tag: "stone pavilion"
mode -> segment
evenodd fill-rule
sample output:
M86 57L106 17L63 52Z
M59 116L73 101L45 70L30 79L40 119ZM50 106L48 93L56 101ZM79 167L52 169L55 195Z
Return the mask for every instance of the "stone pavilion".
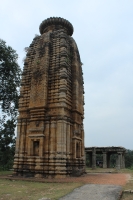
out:
M110 165L111 155L115 154L116 156L116 160L115 165L114 167L119 170L125 168L125 159L126 149L123 147L113 146L111 147L86 147L85 150L86 155L88 154L90 159L89 160L90 165L88 166L93 168L91 169L95 169L96 167L96 157L97 153L99 155L101 154L103 158L103 163L102 167L105 168L110 168Z

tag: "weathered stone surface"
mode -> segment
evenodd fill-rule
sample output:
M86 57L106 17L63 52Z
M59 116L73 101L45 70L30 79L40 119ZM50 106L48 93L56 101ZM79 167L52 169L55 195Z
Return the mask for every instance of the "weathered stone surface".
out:
M130 193L131 192L130 188L129 190L124 190L124 193Z
M91 169L95 169L96 167L96 154L102 154L103 156L103 168L110 168L110 156L113 154L117 154L116 162L116 166L115 166L117 170L119 170L123 168L125 168L125 157L126 149L123 147L117 147L111 146L113 147L86 147L85 149L85 153L89 155L90 159L89 162L90 160L90 166L88 166L93 168Z
M74 174L81 174L85 171L84 148L84 132L83 125L84 111L83 107L84 101L83 92L84 94L83 83L82 70L80 58L77 46L74 40L71 36L73 32L73 26L67 20L60 18L50 18L43 21L40 26L40 30L41 36L35 37L28 49L27 55L25 60L23 74L21 84L21 97L19 103L19 113L17 131L17 137L14 164L14 170L16 175L43 177L59 177L70 176Z
M72 192L65 196L59 199L60 200L71 200L75 199L82 200L100 200L118 200L119 197L121 192L122 188L121 186L113 185L107 185L91 184L87 184L75 189Z

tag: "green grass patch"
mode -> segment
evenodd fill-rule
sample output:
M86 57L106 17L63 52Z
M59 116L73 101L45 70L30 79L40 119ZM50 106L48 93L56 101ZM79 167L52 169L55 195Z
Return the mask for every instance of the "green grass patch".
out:
M103 169L105 168L96 167L96 169L94 169L86 167L86 172L89 173L107 173L112 172L113 173L114 172L115 173L119 171L114 168L107 168Z
M124 187L123 190L133 190L133 169L131 168L132 169L125 168L127 169L122 169L121 172L124 173L130 174L131 178L128 182ZM133 193L123 193L123 195L121 199L122 200L133 200Z
M0 199L5 200L37 200L43 198L49 198L52 200L56 200L65 195L69 193L74 189L83 185L82 183L46 183L34 182L22 181L10 180L0 179Z
M126 169L121 169L120 172L124 173L128 173L132 175L133 175L133 169L131 168L124 168Z
M127 194L123 194L122 198L120 199L123 200L133 200L133 194L129 194L131 193Z
M13 171L0 171L0 175L9 175L13 174Z
M131 180L124 186L124 190L129 190L129 189L133 190L133 180Z

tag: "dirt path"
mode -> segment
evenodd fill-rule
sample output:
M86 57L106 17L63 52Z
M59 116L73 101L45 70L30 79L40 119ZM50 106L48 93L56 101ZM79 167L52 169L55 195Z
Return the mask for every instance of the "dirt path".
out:
M83 200L81 199L88 200L118 200L119 196L120 197L122 190L122 186L124 186L128 180L129 180L130 176L129 174L106 174L100 173L102 174L98 174L94 173L96 174L87 174L84 179L83 177L77 178L83 181L85 183L90 183L83 186L74 190L73 192L67 195L62 198L59 199L62 200L70 200L74 199Z
M56 179L40 178L31 178L15 177L9 176L11 175L5 176L0 176L0 178L15 180L22 180L42 182L74 182L81 182L85 184L96 184L113 185L118 185L122 186L125 185L128 180L129 180L130 176L129 174L117 173L93 173L89 174L86 174L80 177L68 177L60 179Z
M69 177L61 179L57 179L37 178L26 178L20 177L4 176L0 176L1 179L19 180L23 180L39 182L50 182L54 183L59 182L57 183L76 182L80 182L86 185L76 189L71 193L60 199L61 200L70 200L74 199L83 200L116 200L120 194L122 190L122 186L124 186L130 178L130 175L128 174L118 173L91 173L88 174L83 175L85 176L77 177Z

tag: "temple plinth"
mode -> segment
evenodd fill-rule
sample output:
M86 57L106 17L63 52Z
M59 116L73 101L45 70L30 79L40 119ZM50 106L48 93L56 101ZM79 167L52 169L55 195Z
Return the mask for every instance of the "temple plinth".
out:
M84 142L84 130L83 126L84 110L83 108L84 102L83 92L84 93L83 85L82 66L78 49L74 40L71 36L73 33L73 27L71 23L62 18L56 18L49 18L43 21L40 26L40 31L41 35L34 38L28 49L24 65L21 84L19 107L19 113L17 129L17 136L14 163L14 174L24 176L47 177L60 177L80 175L84 173L85 169Z

